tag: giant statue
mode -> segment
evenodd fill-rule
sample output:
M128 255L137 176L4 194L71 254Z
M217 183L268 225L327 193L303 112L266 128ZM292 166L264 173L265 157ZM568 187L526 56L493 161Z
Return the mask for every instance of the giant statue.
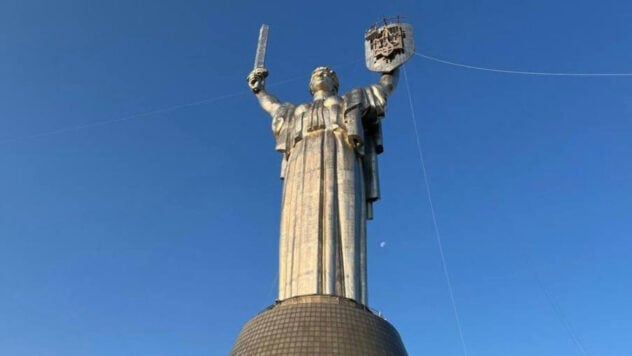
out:
M283 102L266 90L265 80L269 73L263 65L267 27L262 28L255 68L248 76L248 84L261 106L272 118L272 129L277 149L282 155L281 176L283 180L283 189L280 230L279 301L302 295L320 294L342 296L367 306L367 244L366 221L373 218L373 204L379 197L377 155L383 151L381 121L385 114L387 99L396 87L400 65L407 60L412 52L412 31L405 32L406 25L397 24L383 27L373 27L365 34L366 60L368 69L381 73L376 84L354 89L344 94L339 94L339 79L335 71L328 67L318 67L312 73L308 88L313 100L307 103L295 104Z
M400 23L398 19L394 22L385 19L383 24L371 26L364 35L366 65L369 70L381 74L377 83L339 94L339 77L330 67L318 67L313 70L309 83L311 101L299 104L283 102L267 91L265 83L268 73L264 63L268 32L266 24L261 28L253 71L247 76L248 84L261 106L272 118L272 129L277 149L282 155L281 173L283 188L280 233L279 294L275 303L248 321L242 329L231 351L230 356L275 355L279 356L314 355L377 356L406 356L407 352L397 330L387 321L370 310L367 299L367 221L373 217L373 204L379 197L377 156L383 151L381 121L385 117L387 100L396 87L400 66L412 56L414 49L411 25Z

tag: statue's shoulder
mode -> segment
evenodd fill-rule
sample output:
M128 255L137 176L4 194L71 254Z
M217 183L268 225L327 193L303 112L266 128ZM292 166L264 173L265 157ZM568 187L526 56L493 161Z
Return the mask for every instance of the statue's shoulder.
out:
M296 106L290 103L286 102L279 105L279 106L276 110L272 115L274 118L286 118L290 116L295 112Z
M352 89L341 97L346 98L361 95L365 90L367 88L363 87L359 87Z
M309 110L310 106L311 106L310 103L303 103L298 105L297 105L294 111L295 114L301 114Z
M342 97L343 101L347 110L363 105L362 104L365 100L366 92L366 88L360 87L359 88L355 88L346 93Z

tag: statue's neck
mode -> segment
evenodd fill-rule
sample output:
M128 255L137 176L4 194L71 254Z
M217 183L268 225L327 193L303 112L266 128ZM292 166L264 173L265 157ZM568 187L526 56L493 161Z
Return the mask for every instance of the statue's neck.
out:
M316 91L313 95L313 100L315 101L319 100L323 100L334 95L332 92L325 91L319 90L320 91Z

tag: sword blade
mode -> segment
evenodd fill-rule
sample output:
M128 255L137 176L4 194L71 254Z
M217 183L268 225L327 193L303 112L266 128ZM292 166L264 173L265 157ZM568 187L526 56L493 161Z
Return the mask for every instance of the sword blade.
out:
M260 68L264 68L265 57L267 44L269 26L263 23L260 30L258 42L255 59L254 64L254 69Z

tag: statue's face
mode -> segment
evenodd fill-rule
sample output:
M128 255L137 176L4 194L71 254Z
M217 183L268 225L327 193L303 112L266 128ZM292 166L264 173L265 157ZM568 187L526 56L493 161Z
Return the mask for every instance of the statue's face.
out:
M318 69L312 73L310 84L310 90L313 94L318 91L335 92L336 90L336 82L335 73L329 70L325 69Z

